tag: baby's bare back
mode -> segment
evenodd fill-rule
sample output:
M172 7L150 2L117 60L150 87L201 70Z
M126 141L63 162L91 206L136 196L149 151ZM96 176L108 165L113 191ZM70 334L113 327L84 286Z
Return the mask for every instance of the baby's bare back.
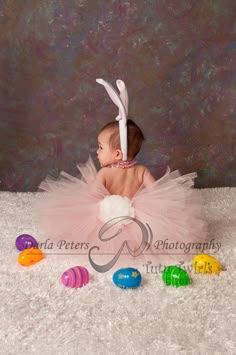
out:
M106 188L110 194L114 195L118 195L125 196L131 199L143 184L143 178L145 167L141 165L137 165L129 169L115 168L104 168L100 170L100 174L103 183Z

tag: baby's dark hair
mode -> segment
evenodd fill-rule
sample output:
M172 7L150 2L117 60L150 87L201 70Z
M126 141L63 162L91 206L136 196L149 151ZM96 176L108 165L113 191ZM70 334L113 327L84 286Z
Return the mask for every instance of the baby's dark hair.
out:
M133 159L139 152L141 148L142 144L145 139L142 131L135 122L131 119L127 119L127 135L128 145L127 154L129 159ZM121 149L120 144L119 126L119 122L117 121L112 121L104 126L100 131L99 133L100 133L106 130L111 130L111 133L109 142L111 149Z

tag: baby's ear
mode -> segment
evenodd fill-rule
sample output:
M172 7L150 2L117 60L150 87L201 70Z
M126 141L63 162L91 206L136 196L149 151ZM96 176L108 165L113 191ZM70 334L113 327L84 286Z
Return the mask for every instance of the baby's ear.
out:
M120 149L116 149L116 159L118 160L122 159L122 153Z

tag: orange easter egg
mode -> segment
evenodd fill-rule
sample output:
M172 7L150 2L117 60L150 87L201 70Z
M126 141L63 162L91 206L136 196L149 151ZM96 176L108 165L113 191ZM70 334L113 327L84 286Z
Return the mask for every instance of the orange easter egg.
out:
M26 249L21 252L18 257L18 262L23 266L27 266L27 267L35 264L40 261L44 258L44 256L41 250L37 248L28 248L30 249Z

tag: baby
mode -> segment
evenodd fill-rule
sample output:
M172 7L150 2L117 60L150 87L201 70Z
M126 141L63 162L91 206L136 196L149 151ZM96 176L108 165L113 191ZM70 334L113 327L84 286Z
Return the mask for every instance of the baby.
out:
M102 128L98 136L98 145L97 156L102 168L97 175L98 178L107 189L111 195L116 195L125 196L131 199L143 184L144 188L150 186L155 182L155 179L146 167L137 163L134 159L140 150L141 147L144 140L144 136L140 128L129 118L127 122L128 150L128 161L122 161L122 153L120 145L119 128L119 123L116 121L109 123Z
M63 239L86 244L90 248L87 252L91 263L91 250L100 249L102 259L106 255L114 255L112 266L124 251L128 262L131 255L142 262L144 258L158 262L163 251L154 247L162 245L167 241L170 247L165 253L175 257L181 253L184 243L199 242L206 238L206 225L202 213L202 204L198 197L193 193L194 179L197 173L191 173L181 176L178 171L171 172L169 167L164 176L156 180L145 166L138 164L135 158L139 151L144 140L144 135L136 123L126 117L128 113L128 98L125 84L120 80L116 82L120 92L120 97L109 83L100 79L96 80L104 86L112 100L119 107L119 114L116 121L109 123L102 128L98 135L98 145L97 156L102 168L97 172L91 156L85 164L77 164L83 178L76 178L66 173L62 172L58 180L47 178L39 187L46 191L37 210L41 220L41 230L52 239ZM187 256L182 252L181 261ZM103 233L111 235L105 239ZM145 253L147 245L149 254ZM138 254L142 249L142 255ZM182 249L177 249L179 245Z

